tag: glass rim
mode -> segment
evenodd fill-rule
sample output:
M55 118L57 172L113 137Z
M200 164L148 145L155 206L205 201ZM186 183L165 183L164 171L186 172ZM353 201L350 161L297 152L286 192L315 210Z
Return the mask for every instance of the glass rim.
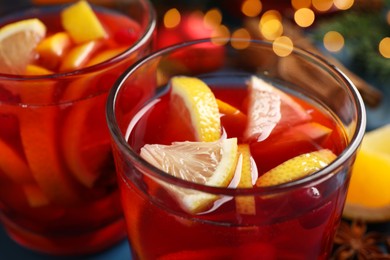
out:
M331 73L333 77L337 77L344 85L351 99L355 101L355 108L357 115L356 128L346 147L337 157L334 161L314 174L309 175L294 181L277 185L265 187L238 188L220 187L209 186L184 180L173 176L163 171L149 163L130 147L127 142L118 125L115 115L115 108L117 97L124 83L133 72L149 61L159 57L176 51L182 48L204 43L219 41L223 42L240 41L244 42L249 41L252 43L267 47L272 47L273 42L255 39L227 38L207 38L183 42L172 45L153 52L137 61L126 70L114 84L109 93L106 104L106 118L111 137L115 144L126 157L131 159L133 166L147 175L172 185L213 194L225 195L230 196L259 194L266 195L285 192L319 181L330 178L337 169L342 167L357 151L365 133L366 123L366 114L363 100L358 90L351 80L336 66L332 64L320 56L295 46L291 52L310 59L313 64L324 66ZM146 104L152 101L155 97L151 97Z
M147 41L151 40L154 32L157 25L157 16L154 7L150 1L151 0L138 0L147 11L148 9L149 16L146 27L142 34L138 37L137 41L128 48L119 54L109 59L99 63L90 66L75 70L71 71L54 73L45 75L19 75L3 73L0 72L0 80L13 80L17 81L30 80L41 80L62 78L74 76L80 76L98 71L103 68L117 62L125 59L126 57L135 52L147 43Z

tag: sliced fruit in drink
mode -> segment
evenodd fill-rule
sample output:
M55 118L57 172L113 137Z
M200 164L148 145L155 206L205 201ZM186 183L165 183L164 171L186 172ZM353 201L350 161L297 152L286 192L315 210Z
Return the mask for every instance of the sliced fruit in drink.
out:
M59 136L58 128L56 127L58 118L56 109L49 107L41 107L36 110L29 108L25 109L21 109L19 116L20 124L20 133L25 155L32 174L38 185L51 201L63 204L69 204L79 200L79 196L62 163L59 152L59 148L57 144Z
M286 183L297 180L306 176L310 175L319 170L325 167L329 164L334 160L335 160L336 156L333 152L327 149L323 149L321 150L303 154L290 159L272 169L259 177L256 183L257 186L262 187L277 185Z
M216 99L218 106L220 115L220 119L222 124L223 125L225 130L231 135L227 137L240 137L242 132L244 132L247 120L247 116L245 114L235 107L221 100L217 99Z
M105 99L102 97L93 99L86 100L81 104L76 104L69 112L64 122L61 141L64 152L65 160L71 172L79 182L90 189L103 171L105 165L111 157L111 148L108 130L103 131L105 118L104 117Z
M60 63L62 58L73 43L72 42L71 38L68 33L64 32L58 32L44 39L40 42L36 48L37 53L39 54L40 64L43 64L45 68L55 70Z
M218 105L214 95L209 87L204 82L199 79L194 77L176 76L171 79L172 92L171 93L171 102L173 109L177 112L176 116L183 119L183 123L191 126L194 130L197 141L215 141L219 139L221 135L221 128Z
M252 76L249 83L249 95L248 108L248 121L246 130L244 135L246 139L250 140L254 140L261 141L265 139L270 135L272 131L281 119L281 98L279 94L274 87L263 80L257 77Z
M100 46L100 42L98 41L91 41L76 46L71 49L63 58L59 69L61 72L72 71L82 68L87 63L94 53Z
M234 176L237 160L237 138L223 139L213 142L176 142L171 145L148 144L141 148L141 157L156 167L165 172L178 178L192 182L209 186L222 187L227 187ZM218 199L217 195L210 194L195 190L181 188L168 184L163 184L169 193L179 202L183 209L189 213L194 214L201 212L209 208L214 201Z
M38 44L46 35L46 27L39 19L31 19L23 20L6 25L0 28L0 73L19 74L19 75L24 74L26 66L34 59L35 48Z
M276 131L280 131L287 126L289 127L309 120L310 116L301 106L285 93L268 83L258 77L252 76L249 83L248 118L247 128L245 132L245 136L247 140L263 141L272 133Z
M6 174L8 178L17 183L26 183L32 181L32 176L27 164L25 160L7 143L0 139L0 170Z
M72 38L73 41L78 44L87 42L107 37L107 34L103 26L87 1L82 0L76 3L75 3L64 9L61 13L61 17L62 25Z
M127 48L125 47L119 47L114 49L109 49L100 52L89 60L86 66L86 67L90 66L103 62L112 58L124 52Z
M331 129L315 122L310 122L297 125L276 134L271 135L269 138L259 143L257 142L251 143L251 152L254 158L261 158L267 157L268 159L265 161L258 161L264 171L270 170L274 165L278 165L291 158L287 153L278 153L278 151L291 151L290 154L297 155L311 151L323 146L323 144L332 133ZM280 154L271 158L268 157L269 154Z
M389 144L390 130L390 125L386 125L366 133L356 159L355 163L353 167L351 179L347 195L346 203L343 214L346 218L355 218L357 217L370 222L388 221L390 218L390 189L388 188L390 181L390 148Z
M25 74L27 75L34 76L46 75L53 74L54 72L47 69L43 67L37 65L31 64L30 64L26 66L26 70Z
M240 180L237 188L252 188L257 178L257 167L253 163L251 159L250 149L248 144L239 144L238 147L239 158L238 159L236 171L241 171L240 176ZM239 196L235 198L236 202L236 209L239 214L250 215L255 215L256 213L255 198L252 196Z
M44 206L49 204L50 202L49 198L43 193L40 187L33 183L29 183L22 186L22 188L25 194L30 207L39 207Z

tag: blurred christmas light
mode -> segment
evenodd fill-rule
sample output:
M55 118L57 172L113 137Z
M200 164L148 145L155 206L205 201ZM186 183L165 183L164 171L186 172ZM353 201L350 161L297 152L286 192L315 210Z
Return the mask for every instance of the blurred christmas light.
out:
M333 0L312 0L312 4L314 8L318 11L325 12L329 10L330 10L333 5Z
M390 25L390 10L389 10L386 15L386 20L388 25Z
M333 31L328 31L324 36L323 40L324 46L328 51L333 52L337 52L341 50L344 46L344 38L339 32Z
M260 0L246 0L242 3L241 10L242 12L245 16L250 17L255 17L259 15L261 13L262 9L262 4Z
M311 0L291 0L291 4L294 9L297 10L303 8L310 8L311 4Z
M204 16L204 21L205 25L207 25L211 27L215 27L221 24L222 20L222 14L220 10L214 8L209 10L208 10Z
M300 8L302 9L298 9L294 14L294 19L297 25L298 25L301 27L308 27L314 23L315 17L314 11L308 8Z
M173 28L179 25L181 20L181 16L179 11L175 8L173 8L169 10L164 14L163 23L166 28Z
M281 36L281 37L276 38L273 43L273 50L275 53L276 54L281 57L285 57L289 55L292 51L294 46L292 41L289 37L285 36Z
M390 58L390 37L384 37L380 42L379 47L379 51L382 56L386 58Z
M335 7L336 7L341 10L346 10L350 9L353 5L354 4L354 0L334 0L334 3Z
M269 10L264 13L260 19L259 26L260 33L264 36L265 39L269 40L273 40L282 35L283 33L282 17L280 13L278 11L274 10Z
M232 33L232 38L250 39L251 39L250 33L246 29L242 28L241 28L239 29L238 29ZM248 47L249 46L249 42L232 42L232 47L236 48L237 49L244 49Z
M227 26L223 25L218 25L220 26L215 27L211 35L212 38L229 38L230 36L230 32Z

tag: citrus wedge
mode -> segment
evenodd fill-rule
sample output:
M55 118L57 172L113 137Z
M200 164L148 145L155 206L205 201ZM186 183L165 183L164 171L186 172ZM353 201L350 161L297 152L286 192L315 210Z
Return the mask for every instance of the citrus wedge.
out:
M252 76L249 83L248 120L246 130L244 134L246 139L249 140L263 141L274 131L277 129L284 130L279 128L288 127L307 121L311 118L302 107L288 95L260 78Z
M270 134L281 118L281 101L280 97L276 91L274 87L258 77L252 76L249 83L249 90L248 121L247 128L245 133L246 139L256 139L257 141L261 141L267 138Z
M171 79L172 92L171 93L171 102L173 109L177 111L179 118L183 118L185 124L192 126L194 131L196 140L199 141L211 142L219 139L221 135L221 126L218 105L214 95L209 87L201 80L194 77L176 76ZM191 119L186 121L187 118Z
M293 181L302 178L311 174L323 168L333 161L337 156L331 151L327 149L323 149L318 151L303 154L290 159L270 170L258 178L256 185L260 187L270 186L277 185Z
M70 35L73 41L77 44L83 43L103 38L107 36L107 34L103 26L87 1L82 0L69 6L62 11L61 16L62 25L65 29Z
M375 130L366 133L354 164L343 215L348 218L356 218L363 219L370 222L388 221L390 218L390 189L388 188L390 181L390 148L389 144L390 140L390 125L386 125Z
M171 175L184 180L209 186L222 187L227 187L232 179L234 175L237 162L237 138L231 138L229 139L223 139L213 142L175 142L170 145L150 144L141 148L141 157L156 167ZM171 185L164 184L164 188L176 199L184 210L189 213L194 214L201 212L210 207L213 202L218 199L218 196L188 189L181 188Z
M17 74L24 74L26 66L34 59L34 51L39 42L46 36L46 27L39 19L26 19L3 26L0 30L0 73Z
M253 179L257 180L257 170L256 166L252 164L250 149L248 144L240 144L238 147L238 151L239 155L237 165L237 170L241 170L240 179L239 183L237 187L240 188L252 188L254 183ZM255 198L252 196L237 196L236 199L236 209L239 214L250 215L256 215Z

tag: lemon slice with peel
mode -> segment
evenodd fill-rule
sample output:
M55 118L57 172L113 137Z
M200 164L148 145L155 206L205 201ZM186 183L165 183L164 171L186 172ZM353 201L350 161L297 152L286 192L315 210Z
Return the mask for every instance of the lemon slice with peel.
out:
M275 167L259 177L255 184L260 187L277 185L290 182L304 177L309 175L323 168L332 162L337 156L331 151L327 149L321 149L321 150L303 154L292 158Z
M0 73L15 74L24 74L26 67L34 57L34 51L39 42L46 36L46 27L40 20L33 18L24 20L23 20L6 25L0 28Z
M171 85L172 89L171 94L171 103L173 107L177 112L179 117L183 119L184 123L190 124L194 131L196 140L199 141L211 142L219 139L221 135L221 126L218 105L215 97L210 88L201 80L195 77L177 76L171 79ZM184 121L186 118L190 118L189 122Z
M345 218L358 218L370 222L380 222L390 220L390 191L389 187L390 179L390 123L367 133L363 139L361 147L357 154L357 157L353 168L345 206L343 214Z
M252 188L254 183L257 178L258 173L257 172L257 168L254 162L251 157L250 148L248 144L239 144L238 147L239 158L238 156L237 170L241 170L240 179L237 188ZM248 215L255 215L256 213L255 200L254 196L239 196L235 198L236 205L236 209L239 214Z
M140 155L151 164L165 172L171 175L184 180L209 186L222 187L227 187L231 181L234 175L237 162L238 147L236 138L223 139L213 142L175 142L170 145L148 144L141 148ZM179 203L186 212L193 214L201 212L209 208L214 201L218 199L218 196L198 191L182 188L167 184L162 184L168 191Z

